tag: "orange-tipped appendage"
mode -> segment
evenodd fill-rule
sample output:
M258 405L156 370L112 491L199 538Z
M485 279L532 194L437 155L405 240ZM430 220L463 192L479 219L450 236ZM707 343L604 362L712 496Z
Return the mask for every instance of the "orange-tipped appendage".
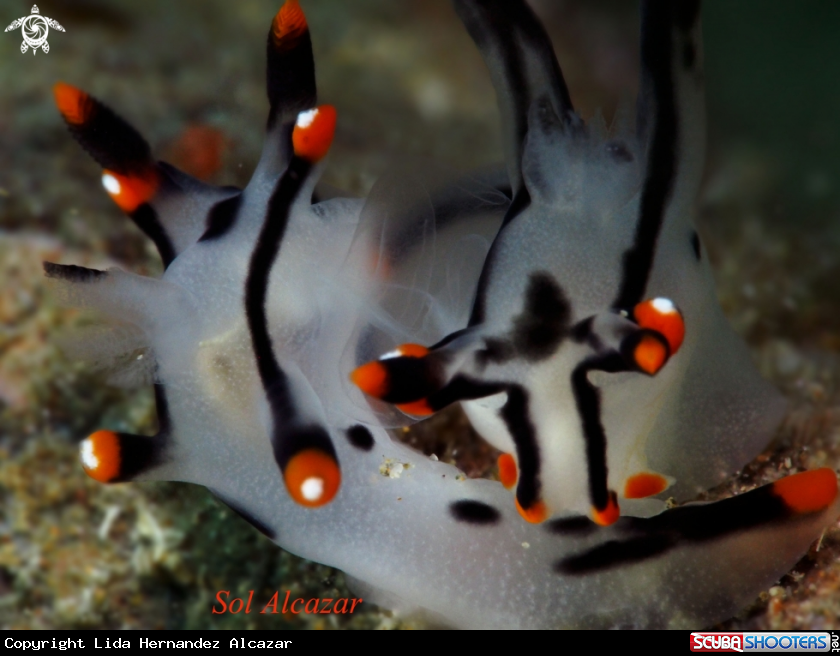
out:
M429 354L429 349L427 347L417 344L407 343L399 346L396 350L404 357L412 357L419 358L424 357Z
M80 125L85 123L90 117L90 112L93 105L88 94L75 87L62 82L57 82L53 88L54 98L57 106L64 119L69 123L73 125Z
M628 499L637 499L650 497L660 493L668 487L668 482L666 478L658 474L647 472L642 472L629 477L625 482L624 497Z
M797 513L810 513L823 510L831 504L837 496L838 486L836 473L831 468L822 468L789 476L773 483L772 488L772 493L781 499L789 509Z
M681 311L667 298L654 298L642 302L636 305L633 312L634 318L640 327L656 331L663 335L668 343L672 355L676 354L684 340L685 332L685 326Z
M294 456L289 460L283 473L287 490L294 501L303 506L313 508L322 506L330 502L336 494L340 486L341 476L339 465L332 456L319 449L305 449Z
M297 0L287 0L274 17L271 28L272 42L275 48L279 50L289 50L295 47L308 28L305 16Z
M536 524L544 522L548 516L548 511L544 501L537 501L528 508L526 509L522 507L517 499L515 502L517 510L519 513L527 522Z
M600 526L608 526L616 522L620 516L620 510L614 493L610 493L609 499L606 507L601 510L593 507L592 510L593 521Z
M501 453L497 460L497 464L500 481L505 488L510 489L516 484L518 476L516 462L512 455L507 453Z
M666 346L658 339L654 335L646 334L641 339L633 351L633 357L636 364L642 371L650 375L655 375L664 365L668 358L668 354Z
M380 361L372 361L361 366L354 370L350 375L350 380L365 393L376 398L381 398L387 393L389 385L388 373L386 368Z
M140 206L153 198L160 182L154 168L142 173L123 175L105 169L102 175L102 183L108 193L117 205L125 212L130 214Z
M419 400L402 404L398 404L396 407L401 411L409 415L425 417L434 414L434 409L430 407L426 399L421 399Z
M80 443L80 455L85 472L93 479L103 483L108 483L118 477L121 465L119 436L115 432L107 430L98 430Z
M301 112L298 116L292 135L294 152L296 156L313 163L320 161L327 154L333 139L337 117L336 109L329 105L323 105L317 108Z

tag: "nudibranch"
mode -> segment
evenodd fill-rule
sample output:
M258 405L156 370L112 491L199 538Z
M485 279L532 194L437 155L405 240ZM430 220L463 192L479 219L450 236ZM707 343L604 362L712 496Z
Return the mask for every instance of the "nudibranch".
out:
M317 105L310 32L297 0L287 0L272 22L267 43L269 116L262 158L245 189L206 185L155 159L143 138L104 104L70 85L55 85L56 102L72 134L103 168L104 188L156 245L166 269L160 279L47 262L44 268L68 303L100 312L121 326L119 335L101 347L138 354L153 363L159 430L154 437L98 430L79 445L85 470L99 481L176 480L203 485L284 549L344 570L366 600L458 627L657 627L702 625L728 617L789 568L838 512L836 475L827 469L805 472L715 504L689 504L651 516L604 518L599 495L611 496L628 466L652 477L634 479L638 497L653 493L659 475L683 495L719 479L759 449L776 414L773 394L752 374L745 351L724 327L689 214L700 163L701 132L681 127L700 112L690 92L699 77L697 14L686 3L650 2L645 9L645 100L639 137L603 140L574 115L548 40L525 3L507 1L458 1L455 5L492 67L508 128L508 182L475 175L449 180L383 178L366 200L324 195L316 186L336 127L336 109ZM347 378L353 370L364 387L416 416L455 400L471 399L467 411L488 439L506 447L505 482L518 481L516 502L498 481L468 479L454 467L422 455L391 438L383 426L396 417L365 401ZM450 334L437 347L403 346L360 372L358 367L388 339L414 342ZM594 405L601 443L581 428L581 406ZM629 283L615 288L621 266L632 270Z

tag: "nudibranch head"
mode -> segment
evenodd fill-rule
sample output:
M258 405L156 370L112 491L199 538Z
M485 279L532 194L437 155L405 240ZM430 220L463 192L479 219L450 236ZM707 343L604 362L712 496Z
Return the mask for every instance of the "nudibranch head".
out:
M365 592L365 598L462 627L694 626L726 618L794 562L818 532L840 512L834 471L809 471L716 503L686 505L664 511L664 493L686 499L753 457L778 415L777 397L754 373L743 345L730 333L715 301L708 264L700 255L690 216L702 152L699 19L696 2L644 2L641 111L636 132L604 135L577 117L546 34L527 4L518 0L455 0L456 9L488 62L505 120L507 176L382 178L365 201L326 193L316 185L337 126L335 108L318 104L309 27L297 0L287 0L271 22L266 47L269 110L263 155L245 189L207 185L152 157L150 147L134 128L96 99L64 83L55 87L56 103L71 133L102 167L105 190L157 246L165 268L161 278L45 263L45 270L70 302L132 327L153 366L159 430L153 437L100 429L80 443L84 469L98 481L177 480L201 484L288 551L343 569ZM501 482L470 479L450 465L423 456L391 438L384 427L400 414L366 402L355 386L416 418L460 401L478 431L503 453L498 460ZM734 573L710 588L708 571Z
M578 116L545 31L525 3L455 1L455 7L488 64L503 118L511 202L482 268L468 320L434 336L427 355L379 358L356 369L352 378L362 391L417 417L460 401L475 427L491 444L514 459L516 504L530 520L573 512L587 514L600 525L613 524L621 514L648 516L664 509L664 494L686 500L748 462L766 443L784 408L779 396L754 372L748 352L728 327L717 303L712 276L693 224L693 203L700 181L704 134L699 3L645 3L641 77L636 125L608 129Z

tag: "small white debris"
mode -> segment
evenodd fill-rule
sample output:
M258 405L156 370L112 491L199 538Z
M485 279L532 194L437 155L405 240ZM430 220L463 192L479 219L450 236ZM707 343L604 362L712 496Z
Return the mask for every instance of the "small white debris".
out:
M121 512L121 508L116 505L109 505L106 510L105 515L98 529L98 536L100 540L107 540L112 526L114 522Z
M403 463L398 462L388 459L379 468L379 473L392 479L400 478L406 467Z
M528 549L530 548L530 544L527 542L522 542L521 545L524 549Z
M430 460L435 461L439 461L438 457L434 453L430 455Z

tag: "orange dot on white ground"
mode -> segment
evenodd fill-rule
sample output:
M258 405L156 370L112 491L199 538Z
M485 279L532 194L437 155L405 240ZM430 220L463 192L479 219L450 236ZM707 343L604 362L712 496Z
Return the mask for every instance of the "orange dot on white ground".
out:
M332 456L317 448L303 449L290 459L284 470L284 481L289 494L295 502L303 506L313 508L321 506L330 502L338 491L341 480L341 474L338 464Z

